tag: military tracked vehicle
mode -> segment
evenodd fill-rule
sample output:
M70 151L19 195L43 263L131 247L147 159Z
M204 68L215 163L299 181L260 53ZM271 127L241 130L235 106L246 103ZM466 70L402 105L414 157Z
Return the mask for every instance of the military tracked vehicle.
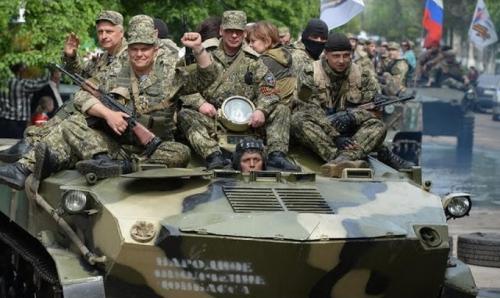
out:
M18 192L0 184L0 297L257 297L261 298L382 297L392 298L453 297L476 297L477 290L469 268L459 261L450 259L447 219L467 215L472 205L468 194L453 194L440 198L429 191L430 183L422 182L420 167L401 173L370 158L370 169L344 169L341 179L324 177L318 174L322 162L307 150L298 147L291 150L290 155L302 168L301 172L266 171L245 173L233 170L207 171L195 161L186 169L148 168L130 174L98 180L83 176L74 170L64 170L40 182L38 163L34 174L27 179L25 191ZM222 146L232 147L242 135L223 133L218 136Z

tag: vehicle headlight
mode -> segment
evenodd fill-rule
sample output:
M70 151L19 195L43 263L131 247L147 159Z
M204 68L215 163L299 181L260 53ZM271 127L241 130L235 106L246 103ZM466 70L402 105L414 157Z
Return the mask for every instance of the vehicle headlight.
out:
M459 218L468 215L471 209L472 205L471 199L469 194L463 193L453 193L447 195L442 199L443 205L447 218Z
M75 190L66 191L63 195L62 203L64 210L71 214L74 214L82 212L87 206L88 200L87 193L86 193L82 191Z
M244 97L240 96L232 96L226 99L225 99L219 112L219 116L222 123L226 128L232 131L244 131L248 129L248 125L250 121L251 116L255 109L254 104L248 99Z

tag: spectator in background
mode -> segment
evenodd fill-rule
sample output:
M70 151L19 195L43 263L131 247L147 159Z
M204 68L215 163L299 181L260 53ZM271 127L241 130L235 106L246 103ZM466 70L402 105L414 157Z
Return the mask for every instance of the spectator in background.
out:
M43 96L39 99L38 104L35 108L31 118L31 125L41 126L49 120L49 114L52 114L55 110L53 98L52 98L48 96Z
M205 41L212 38L219 39L220 37L220 27L222 19L220 16L213 16L215 17L210 17L206 19L198 26L196 31L201 35L202 39L202 41Z
M403 52L403 57L406 61L409 67L407 75L407 84L409 84L414 81L414 76L415 70L417 65L416 56L412 48L413 48L413 44L410 40L406 40L401 43L401 47Z
M40 90L35 93L31 102L31 110L33 115L36 110L37 106L41 105L42 98L47 97L52 101L53 108L47 111L47 115L50 119L54 115L55 111L63 105L63 101L59 92L59 88L61 76L61 72L56 69L52 69L51 72L50 79L47 85Z
M475 86L477 85L477 81L479 76L479 72L478 71L474 66L470 66L469 69L468 74L467 72L467 77L469 81L469 83Z
M26 66L22 63L18 63L10 67L15 76L8 80L6 88L3 88L0 92L0 138L23 138L23 133L31 116L31 108L30 104L33 93L41 89L48 84L49 78L48 72L44 77L36 79L24 79L23 76Z

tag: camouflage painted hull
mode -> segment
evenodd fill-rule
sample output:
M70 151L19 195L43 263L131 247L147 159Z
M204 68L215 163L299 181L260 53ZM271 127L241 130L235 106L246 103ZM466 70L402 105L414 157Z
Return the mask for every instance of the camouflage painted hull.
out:
M118 257L117 261L120 265L113 268L109 274L119 277L129 285L128 293L138 295L146 293L140 288L146 283L151 289L150 295L161 297L324 297L420 297L438 297L446 265L448 250L447 246L431 252L424 250L419 241L395 238L377 239L363 239L346 241L289 242L291 241L222 238L211 236L169 236L160 240L156 247L124 246L123 255Z
M370 297L406 298L439 297L444 284L449 248L448 228L440 198L426 191L403 175L375 163L373 177L336 179L320 177L313 174L265 173L261 176L226 173L224 177L206 177L206 171L169 169L139 172L136 176L110 178L90 185L76 171L63 171L44 180L39 193L52 206L61 212L62 197L69 192L85 192L89 201L86 212L79 214L60 213L93 253L107 258L104 262L90 267L48 213L31 204L24 193L0 202L1 211L32 235L49 234L54 241L44 244L54 259L63 290L90 277L103 276L102 284L96 283L95 288L104 287L107 297L274 297L345 298ZM70 263L67 255L53 253L57 247L74 256ZM9 189L1 185L2 196L9 198ZM82 293L72 296L65 293L65 297L81 297Z

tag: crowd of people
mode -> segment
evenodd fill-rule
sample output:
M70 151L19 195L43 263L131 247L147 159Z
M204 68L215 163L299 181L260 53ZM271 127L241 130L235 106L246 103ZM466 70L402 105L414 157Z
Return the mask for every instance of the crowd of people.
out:
M62 169L75 168L83 174L91 172L102 178L137 170L134 158L143 163L163 164L167 167L187 167L193 152L205 160L207 169L233 168L244 172L271 169L283 171L301 171L300 167L288 157L290 142L299 143L313 151L324 161L320 171L326 176L339 178L344 168L368 167L367 155L377 151L380 159L398 169L412 165L400 159L383 145L387 129L377 111L354 109L360 105L374 101L379 94L400 95L414 76L424 77L427 73L429 85L437 83L425 63L418 65L410 42L377 44L372 41L361 41L353 36L329 31L327 26L321 19L311 19L304 28L300 40L292 41L289 28L276 26L266 20L248 24L244 11L225 11L221 17L208 18L198 26L197 31L185 33L181 40L183 49L167 37L168 28L161 20L142 15L132 17L125 32L122 15L114 11L104 11L96 18L96 31L102 54L84 62L78 55L79 39L73 32L69 34L65 43L62 60L66 69L83 77L92 85L113 96L114 100L133 111L132 115L112 109L97 98L95 93L83 88L76 93L72 102L74 109L61 109L41 126L33 126L24 131L24 138L11 150L18 150L19 160L0 167L0 182L21 190L27 176L33 173L36 163L43 163L42 178ZM220 146L216 133L217 111L230 96L242 96L252 101L255 107L248 124L256 135L240 140L230 159ZM13 99L28 102L26 93L40 89L49 82L49 75L39 80L18 80L22 87ZM2 108L0 119L20 131L30 115L5 115L10 109ZM137 138L135 122L140 124L160 139L151 150L144 150L151 145ZM35 111L49 114L55 109L42 96ZM446 58L427 57L427 63L443 64L452 61ZM59 97L55 99L58 108L62 103ZM440 73L449 73L449 67Z

